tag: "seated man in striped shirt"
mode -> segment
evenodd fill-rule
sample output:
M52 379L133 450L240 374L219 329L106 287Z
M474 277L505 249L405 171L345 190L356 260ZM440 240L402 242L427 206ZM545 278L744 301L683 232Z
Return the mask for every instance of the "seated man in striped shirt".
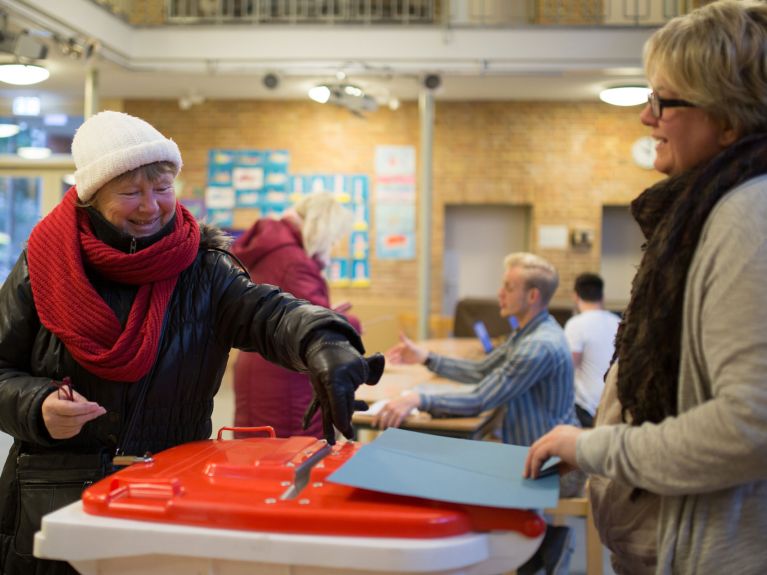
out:
M387 360L393 364L423 364L437 375L465 383L478 384L470 393L406 394L387 403L376 416L375 425L381 428L398 427L414 407L437 416L477 416L480 412L506 404L507 411L502 430L502 438L505 443L528 446L555 426L563 423L578 425L574 407L574 376L572 358L563 330L546 308L558 285L558 275L554 267L541 257L527 253L514 253L506 257L503 283L498 294L501 313L504 317L515 316L520 327L505 342L480 361L451 358L434 354L416 345L403 335L400 343L387 352Z
M398 427L414 408L439 416L475 416L485 410L505 405L506 413L502 429L502 438L505 443L528 446L558 424L578 425L574 407L574 373L571 353L562 328L548 312L548 305L558 285L557 270L545 259L530 253L514 253L506 256L503 283L498 294L501 312L504 317L515 316L520 327L505 342L480 361L451 358L432 353L416 345L403 335L400 343L387 352L388 361L394 364L423 364L434 373L459 382L477 384L469 393L407 394L390 401L380 410L373 424L379 428ZM550 529L538 555L547 573L567 573L571 532L566 527ZM561 496L575 495L563 489ZM518 573L536 572L525 568Z

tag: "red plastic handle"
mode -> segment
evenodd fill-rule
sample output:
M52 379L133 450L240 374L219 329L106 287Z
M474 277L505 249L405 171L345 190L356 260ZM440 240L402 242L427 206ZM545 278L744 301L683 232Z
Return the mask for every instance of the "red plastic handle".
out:
M268 433L270 438L276 438L276 434L273 427L269 426L247 427L230 427L224 426L219 429L217 436L217 440L221 440L224 431L241 432L255 433L264 432Z

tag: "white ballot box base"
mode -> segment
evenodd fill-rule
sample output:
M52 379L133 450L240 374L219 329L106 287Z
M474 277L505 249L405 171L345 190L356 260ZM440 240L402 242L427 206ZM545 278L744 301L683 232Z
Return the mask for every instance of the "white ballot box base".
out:
M542 537L530 538L515 532L468 533L463 535L432 539L320 536L234 530L112 518L86 514L78 501L44 517L41 530L35 536L34 553L36 557L67 561L83 575L203 575L372 575L395 574L494 575L512 570L525 562L540 545Z

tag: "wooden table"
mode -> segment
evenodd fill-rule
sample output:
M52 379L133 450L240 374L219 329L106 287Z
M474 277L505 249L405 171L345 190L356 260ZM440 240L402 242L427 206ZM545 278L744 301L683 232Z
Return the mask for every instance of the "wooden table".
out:
M372 404L380 400L392 399L407 391L434 393L468 392L473 387L436 376L422 365L387 365L384 374L376 386L361 386L355 395L356 398ZM425 412L406 418L400 428L446 436L470 439L480 439L492 431L498 424L503 415L503 407L484 411L476 417L442 417L434 418ZM476 338L446 338L422 341L419 345L439 354L470 359L480 359L484 354L481 344ZM358 411L353 418L354 427L367 430L380 431L372 426L373 416Z

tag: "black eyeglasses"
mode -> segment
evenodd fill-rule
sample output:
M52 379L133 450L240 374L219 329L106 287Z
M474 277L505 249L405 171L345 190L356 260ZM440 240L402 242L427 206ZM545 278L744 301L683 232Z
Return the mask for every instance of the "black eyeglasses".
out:
M664 108L681 107L697 107L697 105L686 100L678 99L668 99L660 98L654 90L648 96L648 101L652 114L656 119L660 119Z

